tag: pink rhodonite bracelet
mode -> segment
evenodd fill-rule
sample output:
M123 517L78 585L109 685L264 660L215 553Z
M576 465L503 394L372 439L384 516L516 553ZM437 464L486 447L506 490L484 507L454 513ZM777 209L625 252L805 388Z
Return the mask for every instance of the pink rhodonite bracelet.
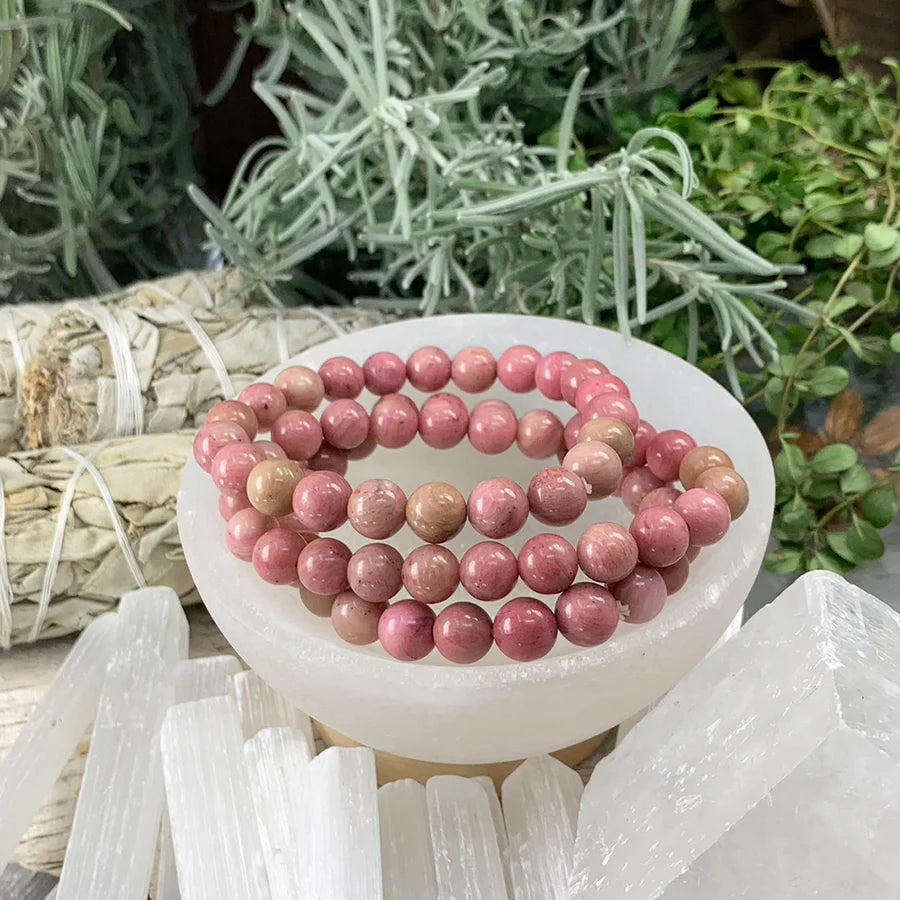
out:
M559 633L578 647L597 646L610 638L621 619L637 625L657 616L669 595L682 588L699 549L719 541L748 504L748 488L724 450L698 445L682 430L657 431L640 417L626 384L598 361L516 345L497 358L483 348L467 347L451 358L437 347L420 348L406 362L391 352L374 353L361 365L345 357L330 358L317 371L301 366L286 368L272 384L251 384L237 399L214 405L194 442L194 456L218 486L228 550L251 563L265 582L299 586L302 602L316 615L329 616L339 637L360 646L379 640L389 654L405 662L422 659L435 648L452 663L472 663L483 657L494 643L511 659L528 662L548 654ZM490 456L516 446L530 459L558 458L559 463L538 471L525 489L509 478L495 477L478 482L467 498L446 482L428 482L408 495L388 479L370 479L353 488L345 477L349 460L365 458L377 445L398 450L418 436L433 449L449 449L467 438L476 450ZM573 523L591 501L617 494L635 516L629 529L611 521L591 524L575 545L551 531L533 536L517 555L500 541L521 530L529 514L550 528ZM483 400L470 411L459 396L442 390L451 383L464 393L482 393L498 381L513 394L538 390L549 400L566 400L577 411L565 425L550 411L538 408L519 417L502 399ZM555 608L534 597L516 597L503 604L493 618L476 602L454 602L436 614L432 607L449 599L460 585L478 602L500 601L511 593L520 577L535 594L556 595ZM487 540L472 545L459 559L443 545L468 523ZM406 524L425 542L405 558L387 541ZM347 523L372 542L354 552L342 541L322 535ZM431 395L420 406L400 392L406 384ZM366 389L379 397L369 412L355 399ZM410 598L391 602L404 588ZM318 419L313 413L328 399ZM575 583L579 570L588 580Z

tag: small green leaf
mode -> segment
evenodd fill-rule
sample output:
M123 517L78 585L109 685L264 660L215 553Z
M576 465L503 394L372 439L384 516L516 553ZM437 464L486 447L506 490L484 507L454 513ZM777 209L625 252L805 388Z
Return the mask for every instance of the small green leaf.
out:
M826 259L831 258L836 255L835 249L838 239L835 235L818 235L808 241L805 246L805 251L808 256L817 259Z
M878 139L876 140L871 140L866 143L866 147L875 155L885 157L888 155L890 148L890 144L887 140Z
M824 500L836 498L841 492L840 480L834 478L813 479L805 492L806 496L813 500Z
M815 565L811 568L822 568L843 575L847 574L861 561L857 559L848 560L843 556L831 550L826 549L820 551L815 554L813 561Z
M895 353L900 353L900 330L891 335L889 341L890 349Z
M795 445L783 442L781 453L776 458L774 465L777 480L800 486L808 476L809 468L803 451Z
M833 247L834 254L841 258L850 260L861 249L863 242L863 237L856 234L847 234L837 240Z
M847 535L847 545L855 553L863 559L871 560L880 558L884 553L885 547L884 542L874 525L863 519L855 518L853 524Z
M766 383L764 389L764 399L766 407L772 414L777 415L780 411L782 399L782 393L784 389L784 383L783 379L776 377L772 377Z
M887 225L869 222L865 227L864 234L865 243L868 249L877 253L882 253L894 247L900 237L897 230Z
M829 307L829 318L833 320L838 318L845 313L858 306L858 300L850 294L844 294L833 301Z
M834 444L817 451L810 462L810 469L817 474L836 474L846 471L856 464L858 460L858 454L853 448L846 444Z
M843 367L835 366L826 366L813 372L806 384L809 389L815 396L824 397L834 396L846 388L849 383L849 373Z
M769 205L765 199L756 194L746 194L737 198L738 205L743 209L751 213L761 211L759 210L767 209Z
M802 550L793 548L784 547L779 550L766 555L764 562L766 569L774 574L783 575L790 575L802 570Z
M779 250L788 246L790 242L788 235L781 232L767 231L760 234L756 242L756 251L763 257L770 258Z
M793 373L796 366L796 356L792 354L782 354L778 359L768 364L767 371L774 376L785 378Z
M868 489L873 483L873 478L870 472L864 466L857 464L841 474L840 479L840 488L843 493L848 494L853 494L860 493Z
M865 520L876 528L883 528L888 526L893 520L897 514L898 508L895 491L891 485L880 485L867 493L860 502L860 511Z
M857 341L858 346L853 349L855 354L864 362L870 365L883 365L892 357L888 339L877 335L865 335Z
M849 532L845 531L831 531L826 534L826 540L832 551L842 559L855 565L859 563L862 558L849 546L848 539ZM831 568L828 566L822 566L825 568Z

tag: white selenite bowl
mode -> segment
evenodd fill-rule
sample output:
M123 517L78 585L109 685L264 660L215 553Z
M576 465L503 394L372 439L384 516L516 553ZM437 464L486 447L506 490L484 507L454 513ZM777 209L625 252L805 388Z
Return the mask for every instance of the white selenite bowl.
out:
M436 651L418 663L396 662L377 645L353 647L337 638L328 619L315 618L300 602L295 588L266 585L250 565L231 556L224 547L225 525L217 510L217 489L192 458L186 466L178 506L178 523L186 558L200 594L219 627L243 659L284 696L325 725L378 750L431 762L482 763L516 759L573 745L622 722L668 691L714 644L743 604L760 566L769 533L774 502L774 474L765 441L749 416L727 391L691 365L651 345L595 327L543 317L479 314L414 319L350 334L311 349L291 361L313 367L338 354L361 362L376 350L392 350L405 359L416 348L434 343L452 355L464 346L483 345L497 355L514 344L530 344L546 354L557 349L600 360L628 383L641 415L659 430L680 427L701 443L720 446L727 451L750 486L750 506L717 546L705 550L691 567L690 580L653 622L642 625L621 624L612 639L598 648L577 648L560 637L549 657L529 663L510 662L494 647L480 663L463 667L445 662ZM515 447L493 458L476 453L466 441L450 451L435 451L418 439L401 450L377 449L370 457L350 464L348 478L353 485L372 477L392 478L408 493L430 480L448 480L466 495L479 480L503 474L526 486L535 472L558 461L527 459ZM574 412L567 404L548 401L539 394L512 395L498 383L490 391L465 398L469 407L490 396L505 399L519 414L536 407L552 408L565 422ZM579 521L559 531L574 544L589 522L613 519L627 525L632 518L619 499L590 502ZM529 537L548 529L532 519L508 543L516 552ZM458 556L481 537L468 526L448 545ZM406 526L391 541L404 556L421 543ZM355 550L367 541L346 525L333 534ZM520 580L513 596L532 593ZM376 398L365 393L360 401L369 409ZM461 587L449 602L470 598ZM408 387L404 391L420 403L424 396ZM481 604L493 614L502 604ZM271 382L281 365L264 379Z

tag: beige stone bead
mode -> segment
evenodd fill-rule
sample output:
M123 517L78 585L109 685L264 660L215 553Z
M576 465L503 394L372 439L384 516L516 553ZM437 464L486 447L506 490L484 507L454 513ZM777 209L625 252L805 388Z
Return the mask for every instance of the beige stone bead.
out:
M442 543L457 535L466 522L467 514L466 500L459 490L444 482L429 482L416 489L410 497L406 506L406 521L415 533L423 540L429 543Z
M621 420L609 417L598 417L584 423L579 431L578 438L579 443L598 441L611 446L616 452L625 465L631 460L634 449L635 441L634 435L630 428Z
M696 479L695 487L711 490L723 497L728 505L731 512L732 520L736 519L746 510L749 500L749 491L746 482L734 469L722 466L704 470Z
M686 491L697 486L697 479L702 472L712 468L720 467L735 468L731 459L722 449L713 446L706 445L696 447L689 451L682 460L679 470L679 479Z
M292 498L295 487L305 473L301 466L296 461L285 459L267 459L256 464L251 471L247 483L247 494L252 506L266 515L277 516L284 516L292 513Z
M330 617L335 600L335 596L320 595L312 592L301 586L299 590L301 601L309 612L316 616L324 618Z

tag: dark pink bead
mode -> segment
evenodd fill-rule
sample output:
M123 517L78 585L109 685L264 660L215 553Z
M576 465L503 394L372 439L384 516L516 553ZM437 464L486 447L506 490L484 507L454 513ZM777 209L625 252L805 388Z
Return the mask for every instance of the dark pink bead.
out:
M220 514L225 521L230 521L231 517L239 511L243 509L250 508L251 504L245 491L237 492L225 492L220 495L218 505Z
M417 349L409 358L407 362L407 376L413 387L425 392L432 392L440 390L448 384L451 374L451 361L448 355L442 350L433 346Z
M650 621L658 615L665 606L667 595L666 586L662 577L655 569L639 564L626 578L610 586L610 590L622 608L625 621L634 624L642 624Z
M330 614L333 627L337 635L343 640L353 645L362 646L374 643L378 638L378 626L380 618L388 608L388 603L373 603L362 600L349 589L338 594L333 603Z
M634 433L635 441L632 455L629 465L633 467L640 467L646 465L646 451L650 444L657 434L656 429L649 423L644 420L640 420L637 429Z
M595 418L612 418L620 420L633 431L638 427L640 420L639 414L633 402L628 398L616 393L605 393L597 396L580 411L585 422Z
M686 521L690 534L690 544L697 546L708 546L717 542L725 535L731 523L731 515L729 505L718 493L702 488L694 488L681 494L674 504L674 509Z
M450 605L439 613L434 623L433 630L434 643L439 653L449 661L459 664L471 664L483 658L493 645L493 623L487 612L475 604L468 602L459 602Z
M204 424L209 424L219 421L226 421L235 423L243 429L251 440L255 439L258 429L258 420L250 407L241 401L233 400L217 402L208 410Z
M318 373L323 383L325 391L325 397L330 400L345 399L353 399L361 393L365 385L365 377L362 367L354 361L346 357L332 357L324 362L319 368Z
M281 447L273 441L268 440L254 442L254 446L263 453L263 459L286 459L287 455Z
M248 477L254 466L265 458L265 454L256 444L246 443L235 443L224 446L214 457L210 470L213 481L220 490L233 493L245 491Z
M351 450L360 446L369 435L369 415L355 399L338 399L329 404L321 414L321 429L325 440L337 449Z
M369 479L358 485L353 491L347 505L348 516L351 524L357 532L370 539L383 540L396 534L405 522L407 498L402 489L395 483L387 479Z
M685 556L689 563L695 562L700 553L702 548L698 546L694 545L690 545L687 550Z
M557 594L571 585L578 571L578 562L576 550L565 538L555 534L543 533L530 538L521 549L518 556L518 569L520 577L533 591L542 594Z
M592 401L603 394L617 394L626 398L630 399L630 392L624 381L616 376L607 373L602 375L596 376L582 382L576 393L574 404L577 410L583 414Z
M301 584L312 593L329 596L338 594L349 587L347 576L347 565L352 554L346 544L333 538L316 538L303 548L297 562L297 572Z
M403 386L406 380L406 363L397 355L391 352L383 351L372 355L363 363L363 370L366 388L372 393L378 395L385 395L398 392Z
M459 584L459 562L454 554L444 546L427 544L414 549L407 557L402 566L402 583L413 599L428 604L434 604L443 602L451 597Z
M273 518L262 514L252 507L248 507L235 513L229 520L226 529L226 547L234 556L247 561L251 560L256 543L263 534L277 526L277 521ZM292 572L292 579L296 576L296 572Z
M577 360L573 354L562 351L557 351L544 356L537 364L535 370L535 384L538 390L547 398L553 400L562 400L561 378L563 371Z
M537 660L547 655L555 643L558 629L554 613L543 603L535 598L519 597L511 600L502 606L495 616L493 627L494 640L502 653L511 659L521 662Z
M491 541L477 543L468 549L460 560L459 573L461 583L471 596L483 602L500 600L512 590L518 578L518 567L515 554L505 545Z
M462 400L457 396L446 393L439 393L428 398L422 406L419 415L419 432L423 440L427 445L436 449L448 449L457 445L466 436L468 428L468 412Z
M298 559L306 541L296 533L286 529L276 528L264 532L258 539L252 551L252 562L256 571L265 582L279 585L297 582L297 569Z
M524 413L518 422L516 439L522 453L526 456L533 459L545 459L556 455L564 445L564 428L558 417L548 410L534 410Z
M313 471L307 473L295 487L292 499L292 505L294 513L301 525L307 530L314 532L328 532L341 526L347 519L347 504L352 491L350 484L341 475L328 471Z
M618 625L620 617L619 608L615 598L610 591L598 584L583 582L573 585L560 595L556 605L555 614L560 633L572 644L582 647L593 647L602 644L612 636Z
M585 575L596 581L606 583L618 581L626 577L634 568L638 561L638 548L633 536L620 524L609 522L599 522L587 528L579 540L577 550L579 564Z
M496 362L492 354L483 347L467 347L458 352L453 360L451 368L451 377L454 383L459 389L468 393L480 393L491 387L496 378Z
M519 485L510 479L500 477L483 480L476 485L470 494L467 505L469 522L481 534L490 538L503 538L511 536L521 529L528 517L529 503L525 493Z
M689 562L686 555L676 563L667 567L659 567L657 570L662 578L666 586L667 595L672 595L682 588L686 583L689 577Z
M365 459L374 452L378 445L370 433L361 443L354 447L345 450L348 460L355 461Z
M626 507L633 513L637 513L643 500L650 491L665 486L663 482L658 478L646 467L630 468L623 476L620 492L621 497Z
M653 489L646 494L639 505L638 511L653 507L659 507L672 508L682 492L675 488L669 485L664 486Z
M578 519L587 506L587 493L583 479L563 467L550 467L537 473L530 482L527 494L528 504L532 514L540 523L557 526L566 525Z
M661 507L652 507L637 513L629 529L637 544L639 561L647 566L659 567L673 565L683 557L689 545L689 531L685 520L674 510Z
M350 587L360 598L369 602L386 602L398 593L402 585L401 572L403 564L403 557L395 548L383 543L372 543L362 547L352 555L347 565L347 576Z
M319 422L311 413L290 408L273 423L271 433L272 440L282 448L289 459L297 461L306 461L318 451L322 444L323 432Z
M246 405L253 411L260 429L268 430L279 415L286 411L287 405L283 392L274 385L266 383L250 384L240 393L238 400Z
M566 450L570 449L578 442L578 438L583 422L581 414L577 413L566 423L564 431L564 443Z
M533 347L526 345L516 345L506 350L500 357L497 364L497 376L503 386L514 393L527 393L535 388L535 371L537 364L541 359L541 354Z
M347 452L324 442L319 449L307 462L307 468L312 471L324 471L333 472L341 476L345 476L348 468L348 459Z
M417 661L428 655L434 647L433 631L435 619L435 613L430 607L415 600L402 600L389 606L381 616L378 626L378 635L383 648L394 658L406 662Z
M673 481L678 478L680 465L686 454L696 447L696 443L691 436L681 430L667 430L659 433L650 443L646 452L646 464L655 475L664 481Z
M370 435L378 445L393 449L404 447L412 441L418 432L419 424L419 412L414 402L404 395L395 393L383 396L373 407L370 417Z
M193 442L193 450L194 458L204 471L210 471L214 458L223 447L233 443L249 443L250 439L245 430L235 423L230 421L218 421L203 426L198 432Z
M517 421L515 413L507 403L497 400L486 400L478 404L471 413L468 426L468 434L470 442L475 449L484 454L493 455L505 451L515 443L517 431Z
M598 376L607 374L609 370L606 366L594 359L578 359L564 370L561 375L560 383L562 399L575 408L577 392L581 384Z

